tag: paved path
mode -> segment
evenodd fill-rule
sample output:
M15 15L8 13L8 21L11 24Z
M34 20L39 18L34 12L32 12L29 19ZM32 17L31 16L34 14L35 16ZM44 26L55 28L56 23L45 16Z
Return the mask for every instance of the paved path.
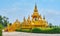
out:
M3 36L60 36L60 34L42 34L30 33L18 32L3 32Z

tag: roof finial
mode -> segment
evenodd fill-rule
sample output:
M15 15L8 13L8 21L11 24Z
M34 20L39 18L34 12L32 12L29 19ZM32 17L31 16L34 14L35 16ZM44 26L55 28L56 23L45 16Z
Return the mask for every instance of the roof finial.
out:
M35 5L34 12L38 12L36 2Z
M28 14L28 19L30 19L30 16Z
M25 16L23 20L26 21Z
M37 9L37 6L35 2L35 9Z

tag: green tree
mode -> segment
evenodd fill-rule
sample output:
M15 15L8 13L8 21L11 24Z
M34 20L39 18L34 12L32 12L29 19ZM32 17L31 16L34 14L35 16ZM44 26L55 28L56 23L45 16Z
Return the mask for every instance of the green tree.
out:
M9 24L8 18L4 16L2 17L0 14L0 24L2 24L5 28L7 25L8 22Z
M0 14L0 24L3 24L2 20L3 20L2 16Z
M5 27L6 27L9 22L7 17L4 16L3 19L3 23Z
M49 27L52 28L52 23L49 23Z

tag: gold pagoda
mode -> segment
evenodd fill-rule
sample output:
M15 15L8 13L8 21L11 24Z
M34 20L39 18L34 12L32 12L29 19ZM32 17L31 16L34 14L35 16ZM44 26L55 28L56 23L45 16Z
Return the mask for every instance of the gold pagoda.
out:
M42 18L42 17L38 12L37 5L35 3L34 11L32 15L31 14L32 19L31 20L29 15L27 21L24 16L23 22L20 23L17 19L11 26L7 26L7 28L5 28L9 31L14 31L17 29L21 29L19 28L24 29L29 29L36 28L40 28L38 27L44 28L48 27L48 24L45 18L46 17ZM10 29L11 29L12 30L10 30Z

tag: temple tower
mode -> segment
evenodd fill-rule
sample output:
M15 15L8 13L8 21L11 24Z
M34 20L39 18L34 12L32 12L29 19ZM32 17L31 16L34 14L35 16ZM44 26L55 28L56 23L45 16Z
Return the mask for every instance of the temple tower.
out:
M34 12L33 11L32 20L35 21L39 21L37 20L42 19L41 15L39 15L36 3L35 5Z

